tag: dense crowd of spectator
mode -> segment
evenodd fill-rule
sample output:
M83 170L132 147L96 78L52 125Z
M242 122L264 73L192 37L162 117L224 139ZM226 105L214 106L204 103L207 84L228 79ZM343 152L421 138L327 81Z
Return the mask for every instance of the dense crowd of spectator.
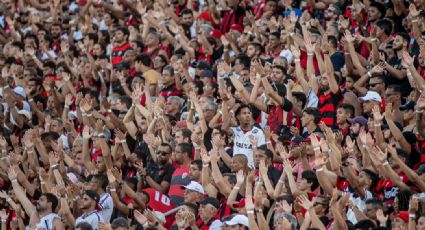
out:
M0 211L1 229L59 230L64 229L95 230L157 229L242 230L370 229L425 230L425 0L97 0L0 0Z

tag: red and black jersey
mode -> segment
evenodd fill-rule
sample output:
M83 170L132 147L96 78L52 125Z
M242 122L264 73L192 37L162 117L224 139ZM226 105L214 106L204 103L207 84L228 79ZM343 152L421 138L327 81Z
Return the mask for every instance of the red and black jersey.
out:
M122 45L118 46L115 46L112 50L112 63L114 66L121 63L124 55L128 50L132 50L132 46L131 48L130 43L127 42Z
M343 98L343 97L340 91L339 90L336 94L330 93L325 95L325 94L321 92L320 91L318 96L319 98L319 103L318 107L321 114L321 121L323 121L327 126L331 126L331 127L336 125L336 113L337 107L340 103Z
M166 99L171 96L177 96L182 97L183 95L183 91L177 89L176 84L173 84L161 90L160 95Z

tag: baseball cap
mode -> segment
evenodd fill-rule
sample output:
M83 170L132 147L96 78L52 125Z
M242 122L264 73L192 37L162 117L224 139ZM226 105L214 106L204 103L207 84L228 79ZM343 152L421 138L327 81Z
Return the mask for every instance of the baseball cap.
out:
M220 206L220 205L219 201L215 198L211 197L208 197L206 198L200 202L201 205L205 205L209 204L216 208L217 210Z
M213 29L210 33L210 36L214 38L219 39L222 35L221 31L217 29Z
M25 98L26 96L26 94L24 88L20 86L18 86L13 89L14 93L15 93Z
M114 219L111 224L111 226L113 229L121 227L128 229L129 227L129 225L127 219L126 219L122 217L117 217L119 218Z
M348 122L351 124L359 124L364 127L367 127L368 120L362 116L357 116L352 119L348 119Z
M205 194L204 190L202 186L202 185L195 181L191 181L188 185L184 186L181 186L185 189L187 189L195 191L202 194Z
M363 101L375 101L380 103L382 102L382 98L381 97L377 92L373 91L368 91L366 95L362 97L360 97L360 100Z
M210 69L211 67L208 62L204 61L205 60L201 60L199 61L194 63L193 66L194 68L201 69Z
M412 101L409 101L409 102L405 104L400 106L400 110L402 111L409 110L414 110L414 109L416 105L416 103Z
M209 70L207 70L203 71L200 75L200 77L212 78L213 76L213 72Z
M115 66L115 67L117 70L130 69L130 67L129 63L125 62L122 62L116 65Z
M235 216L230 219L231 220L225 221L225 224L230 226L239 225L243 225L247 227L249 227L249 224L248 217L244 215L235 215Z
M198 15L198 19L201 19L207 21L213 22L213 19L210 13L206 11L203 12L202 12Z
M410 222L409 221L409 212L407 211L401 211L395 215L395 218L399 218L403 220L406 223Z
M95 201L97 203L99 203L100 198L99 197L99 196L95 191L91 190L86 190L85 193L85 195L89 196L89 197Z
M243 33L243 27L238 24L233 24L230 26L230 30L236 30L241 33Z

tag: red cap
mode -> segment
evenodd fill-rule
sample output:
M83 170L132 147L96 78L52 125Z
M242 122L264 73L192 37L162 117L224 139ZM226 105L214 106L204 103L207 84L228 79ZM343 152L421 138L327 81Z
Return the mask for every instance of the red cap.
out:
M401 211L395 215L395 218L399 218L403 220L406 223L410 222L409 221L409 212L407 211Z
M217 39L220 39L222 35L221 31L217 29L213 29L210 33L210 36Z
M213 19L210 13L205 11L203 12L198 15L198 19L201 19L207 21L213 22Z
M236 30L240 32L241 33L243 33L243 27L238 24L232 24L230 27L231 30Z

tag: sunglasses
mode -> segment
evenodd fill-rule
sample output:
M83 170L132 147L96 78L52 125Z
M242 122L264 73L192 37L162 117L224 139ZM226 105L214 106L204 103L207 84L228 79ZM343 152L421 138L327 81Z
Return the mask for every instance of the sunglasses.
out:
M157 155L160 155L165 156L170 154L170 153L163 151L159 151L158 150Z

